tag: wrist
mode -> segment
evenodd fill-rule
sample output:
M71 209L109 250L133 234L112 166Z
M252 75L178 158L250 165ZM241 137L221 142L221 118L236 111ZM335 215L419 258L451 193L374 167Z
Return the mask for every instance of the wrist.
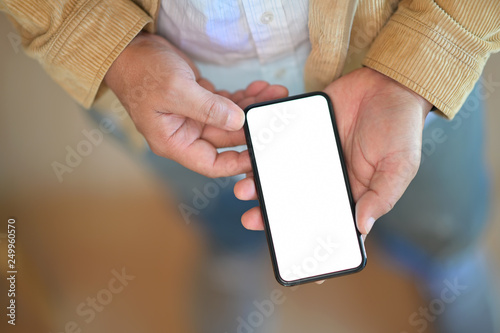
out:
M427 117L428 113L432 110L433 106L433 104L431 103L426 99L411 89L390 77L386 76L386 77L397 85L401 89L407 92L415 102L415 104L421 112L424 119Z
M407 89L413 94L418 102L418 106L419 105L422 112L423 118L425 119L430 111L434 108L433 104L428 101L424 98L415 92L405 87Z
M114 61L108 70L104 78L104 83L113 90L115 83L118 84L120 83L122 74L126 70L130 70L129 65L134 60L129 60L129 58L134 58L133 54L135 49L140 45L150 39L151 34L142 31L137 34L123 50Z
M406 87L404 87L413 94L418 102L418 104L420 107L422 111L424 118L428 115L428 114L433 108L434 107L432 103L431 103L420 95L410 89Z
M414 100L415 104L422 113L424 119L433 108L433 104L423 97L411 89L389 76L376 70L369 67L365 67L362 69L366 69L382 77L392 83L394 87L397 87L397 90L404 91L406 95L410 96L412 100Z

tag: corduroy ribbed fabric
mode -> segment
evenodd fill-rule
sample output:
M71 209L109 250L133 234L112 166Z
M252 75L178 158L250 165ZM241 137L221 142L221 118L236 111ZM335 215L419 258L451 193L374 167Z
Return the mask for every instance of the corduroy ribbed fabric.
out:
M444 7L439 6L437 2L429 0L414 1L404 0L377 37L367 54L363 64L376 70L398 81L428 100L448 118L453 118L460 108L478 80L489 56L500 48L500 1L472 0L441 1ZM456 15L457 19L451 18L450 13Z
M306 62L304 71L305 75L305 82L306 90L311 91L321 90L341 75L343 70L349 45L351 30L358 3L358 0L344 1L335 1L309 0L309 28L311 47L311 52Z
M490 54L500 49L500 0L310 0L309 9L310 38L313 48L306 65L305 83L309 90L320 90L339 76L363 64L391 77L424 97L450 119L456 114L477 81ZM76 100L88 108L103 89L103 78L113 61L141 29L154 32L160 0L0 0L0 10L6 12L14 23L21 36L26 52L40 62L51 77L57 82Z
M69 1L2 1L0 9L5 10L14 21L21 34L23 45L27 54L38 60L55 81L65 89L67 93L85 107L90 107L98 94L101 84L108 69L121 52L129 43L152 19L140 8L130 0L94 0L80 1L73 0Z

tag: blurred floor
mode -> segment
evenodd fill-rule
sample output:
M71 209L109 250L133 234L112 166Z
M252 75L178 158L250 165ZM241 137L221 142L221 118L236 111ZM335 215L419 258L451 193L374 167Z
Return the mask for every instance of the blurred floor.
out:
M18 229L18 325L5 332L68 332L73 320L85 332L192 332L190 309L197 271L203 258L204 244L194 228L183 223L163 187L141 162L133 159L109 135L89 153L73 171L63 175L63 181L59 182L52 168L53 161L64 162L68 146L75 149L84 138L82 132L96 127L64 92L47 76L36 62L25 56L16 44L17 40L7 19L2 15L0 21L0 149L2 163L0 169L0 232L1 256L5 257L5 243L6 221L8 217L16 217ZM273 316L279 317L281 332L416 332L407 320L411 314L427 304L419 297L411 277L395 273L384 264L368 239L369 264L363 273L331 280L322 285L304 285L295 290L274 286L285 293L285 302L274 310ZM500 230L500 151L497 146L500 141L500 93L495 93L488 102L488 154L495 183L495 200L491 226L485 236L485 245L497 270L500 265L500 247L496 237ZM123 268L133 278L88 324L75 312L80 303L103 292L114 275L113 270L120 272ZM500 56L493 56L485 72L490 73L496 82L500 81ZM5 309L6 282L3 277L0 282L0 309ZM6 324L2 313L0 327L3 333ZM5 269L2 258L0 269L3 276Z

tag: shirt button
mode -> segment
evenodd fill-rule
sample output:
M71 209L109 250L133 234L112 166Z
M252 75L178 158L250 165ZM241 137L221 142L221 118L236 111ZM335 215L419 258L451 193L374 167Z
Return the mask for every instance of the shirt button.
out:
M260 20L263 24L269 24L273 21L274 17L273 13L268 11L266 12L264 12L261 17Z

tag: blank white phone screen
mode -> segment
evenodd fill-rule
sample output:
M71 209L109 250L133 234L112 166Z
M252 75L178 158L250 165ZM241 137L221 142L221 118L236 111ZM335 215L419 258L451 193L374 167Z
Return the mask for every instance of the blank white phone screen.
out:
M247 113L247 122L269 224L279 274L283 280L288 282L330 273L357 268L363 260L348 195L327 100L321 94L252 108Z

